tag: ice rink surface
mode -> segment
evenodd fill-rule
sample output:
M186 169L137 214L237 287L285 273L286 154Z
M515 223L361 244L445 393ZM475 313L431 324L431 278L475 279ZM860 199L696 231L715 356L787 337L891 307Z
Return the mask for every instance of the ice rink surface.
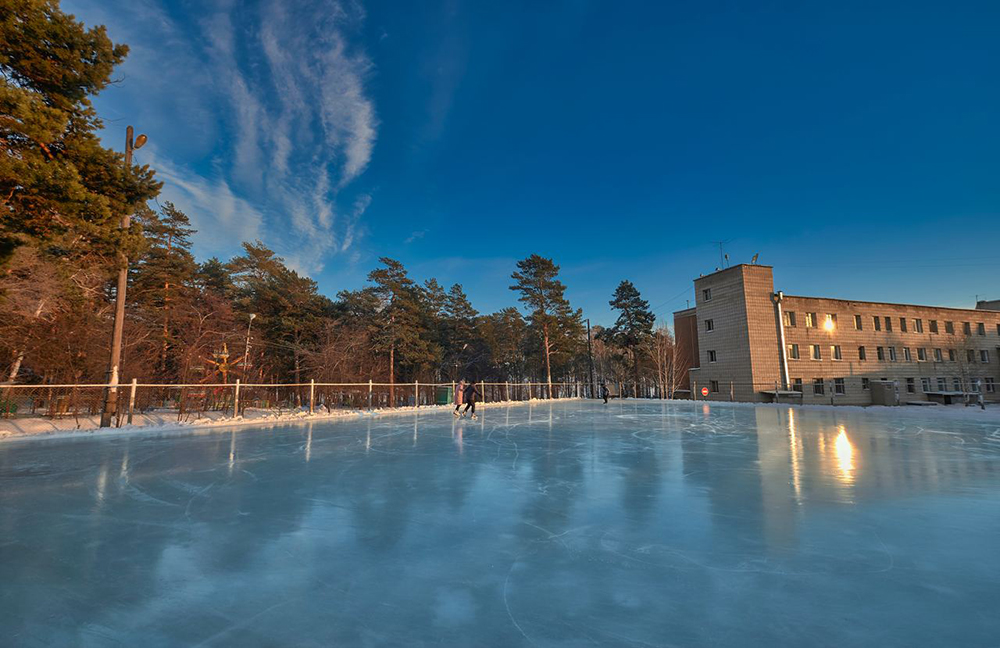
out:
M706 646L1000 646L1000 431L997 424L931 418L918 411L837 411L642 401L568 402L486 409L477 423L441 411L233 430L10 441L0 445L0 646Z

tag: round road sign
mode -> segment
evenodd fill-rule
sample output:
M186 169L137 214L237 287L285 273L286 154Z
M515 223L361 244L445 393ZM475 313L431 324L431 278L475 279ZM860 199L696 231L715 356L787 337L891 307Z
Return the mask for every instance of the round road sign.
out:
M701 394L706 397L709 393L709 389L707 387L703 387L701 390Z

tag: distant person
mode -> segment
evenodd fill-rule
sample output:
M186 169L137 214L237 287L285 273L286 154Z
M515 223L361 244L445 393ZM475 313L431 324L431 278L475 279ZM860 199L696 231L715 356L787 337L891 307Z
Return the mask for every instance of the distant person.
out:
M462 414L463 418L471 409L471 418L476 421L475 405L477 398L483 396L476 387L474 383L469 383L465 385L463 396L463 399L466 403L466 407Z
M981 381L977 379L976 384L977 399L977 403L982 410L985 410L985 406L983 393L982 388Z
M601 383L600 392L601 390L601 395L605 404L609 402L610 391L605 383Z
M456 417L460 415L460 409L463 402L463 394L465 387L465 382L463 378L457 385L454 395L455 408L453 413Z

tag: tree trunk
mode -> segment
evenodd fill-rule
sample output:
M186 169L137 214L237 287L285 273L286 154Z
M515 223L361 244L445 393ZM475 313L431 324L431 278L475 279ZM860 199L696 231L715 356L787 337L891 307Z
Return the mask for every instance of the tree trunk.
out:
M550 349L548 327L544 325L543 330L544 346L547 374L548 396L551 400L552 394L552 382L550 356Z
M389 394L389 405L390 407L394 406L394 349L395 345L393 342L390 346L389 363L389 381L390 385Z

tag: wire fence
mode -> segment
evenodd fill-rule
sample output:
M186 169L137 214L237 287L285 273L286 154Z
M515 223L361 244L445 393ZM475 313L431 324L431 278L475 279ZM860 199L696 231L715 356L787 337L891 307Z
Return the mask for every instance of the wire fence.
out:
M286 414L291 413L330 413L336 410L382 409L455 404L456 383L323 383L315 382L284 384L223 383L205 384L144 384L134 381L114 386L103 384L21 385L0 385L0 419L38 418L83 420L101 415L109 387L117 390L116 406L112 416L115 427L130 423L138 416L154 414L162 419L171 418L184 423L207 416L222 417L244 416L250 413ZM535 382L476 382L476 403L485 403L547 399L587 398L591 396L591 386L578 382L539 383Z

